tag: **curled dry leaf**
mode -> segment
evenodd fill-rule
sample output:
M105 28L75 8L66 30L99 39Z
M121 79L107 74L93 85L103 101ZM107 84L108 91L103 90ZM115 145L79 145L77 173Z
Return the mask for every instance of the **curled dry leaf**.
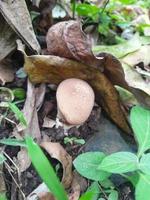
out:
M39 96L39 99L41 99L39 93L37 93L37 91L38 89L34 87L30 81L28 81L27 95L23 110L24 115L27 121L28 127L24 131L25 134L32 134L32 137L38 139L36 140L40 140L41 136L38 120L37 112L36 101L36 92ZM43 92L41 92L42 96L43 96ZM39 86L39 90L41 91L40 88Z
M6 57L14 48L15 50L16 45L15 42L16 38L16 34L15 33L7 23L4 19L2 15L0 13L0 61Z
M117 58L112 55L108 53L99 53L98 56L100 57L104 57L104 59L102 60L104 68L104 71L103 72L108 79L110 80L113 85L118 85L126 89L130 90L130 88L125 80L125 76L124 71L120 62Z
M104 109L110 117L119 127L125 131L125 132L130 133L131 131L128 125L125 117L122 111L119 100L117 91L116 90L112 84L106 77L104 74L99 71L99 69L92 67L86 65L69 59L63 58L56 56L42 56L38 55L40 56L25 56L25 59L24 68L28 75L32 83L46 83L57 84L57 85L62 81L68 78L78 78L87 81L95 91L96 100L98 104L103 106Z
M6 192L6 187L3 175L3 165L0 165L0 194L2 194Z
M12 65L9 61L5 60L4 60L0 62L0 82L3 86L4 85L6 84L4 83L11 82L13 81L14 77L15 70L13 69Z
M69 195L69 200L78 200L80 196L80 193L84 191L85 191L86 187L87 189L87 184L86 180L82 177L76 172L74 170L73 174L73 178L71 186L70 190L71 188L71 193Z
M71 21L66 21L58 23L52 26L49 30L47 34L46 40L47 42L47 47L49 54L50 54L67 58L73 59L92 66L99 66L100 68L100 58L98 59L95 57L91 49L91 45L88 39L84 33L81 28L81 24L77 21L69 20ZM102 65L101 68L102 70Z
M0 11L5 19L9 25L14 31L25 43L30 48L34 51L36 52L40 52L40 47L37 40L34 32L33 29L31 20L30 15L27 8L26 2L24 0L21 0L17 1L0 1Z
M27 169L28 169L31 164L31 161L28 155L27 149L25 148L20 148L22 149L18 152L17 156L19 169L21 173L22 172L23 172Z
M69 188L71 184L72 180L72 159L71 157L59 143L45 142L44 141L41 143L41 147L42 147L49 153L51 157L56 159L60 161L63 167L63 171L62 184L63 184L65 188Z

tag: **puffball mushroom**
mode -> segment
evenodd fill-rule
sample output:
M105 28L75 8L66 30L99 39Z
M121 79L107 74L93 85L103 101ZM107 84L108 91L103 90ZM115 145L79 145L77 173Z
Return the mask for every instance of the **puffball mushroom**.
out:
M80 125L84 123L88 118L91 112L94 105L95 97L94 92L90 85L86 82L82 80L74 78L70 78L65 80L60 83L57 89L56 95L58 111L59 116L63 122L69 125Z

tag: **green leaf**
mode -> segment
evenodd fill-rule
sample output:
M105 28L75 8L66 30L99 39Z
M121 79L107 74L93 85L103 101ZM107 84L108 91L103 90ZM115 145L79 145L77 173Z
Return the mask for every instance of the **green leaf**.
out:
M82 195L79 200L93 200L95 196L95 192L93 191L88 191Z
M137 141L139 146L138 149L138 157L140 157L144 152L150 148L150 110L143 108L139 106L136 106L132 108L130 116L131 122L132 127L135 135L135 137Z
M82 4L78 4L76 7L76 11L78 14L79 15L83 16L94 17L92 16L98 14L99 10L99 8L97 6L84 3Z
M93 196L93 200L97 200L98 197L101 191L100 192L100 187L98 182L94 181L96 182L93 182L90 186L87 191L92 191L96 194Z
M118 152L116 153L115 153L105 157L102 161L100 165L98 167L99 170L102 170L113 173L123 173L130 172L134 171L138 169L138 159L136 155L132 153L128 152Z
M0 200L7 200L6 194L4 193L0 193Z
M121 175L130 181L135 188L139 180L139 173L138 172L134 172L133 174L129 176L125 175L126 176Z
M135 189L135 194L136 200L149 200L150 198L150 176L142 174L143 173L138 174L140 175L140 177Z
M27 127L27 123L25 118L24 115L14 103L8 103L9 107L12 111L13 112L14 112L17 119L26 127Z
M6 159L4 155L1 153L0 154L0 164L4 164L3 163Z
M119 0L120 2L127 5L136 3L138 1L136 0Z
M144 173L148 175L150 175L150 153L146 153L148 154L143 154L140 160L139 169Z
M100 185L106 189L110 188L115 187L113 183L110 179L107 179L103 181L100 181Z
M20 140L8 138L9 139L1 139L0 142L2 144L13 146L16 146L27 147L27 146L24 140Z
M40 176L49 189L57 199L58 200L68 200L68 199L63 187L59 181L53 169L53 168L48 160L44 154L39 146L35 143L31 137L27 136L25 137L29 155L34 166Z
M73 163L77 171L83 176L89 179L99 181L99 180L103 180L107 178L110 174L97 169L97 168L102 160L104 159L105 155L104 153L98 152L88 152L86 153L80 154L74 161Z
M26 94L24 89L22 88L16 88L12 90L15 97L16 98L20 100L26 99L25 98Z
M112 190L108 197L108 200L118 200L118 192L116 190Z

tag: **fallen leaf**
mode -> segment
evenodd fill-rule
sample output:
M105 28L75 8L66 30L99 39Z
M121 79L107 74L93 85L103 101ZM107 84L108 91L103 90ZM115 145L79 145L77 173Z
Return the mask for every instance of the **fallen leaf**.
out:
M130 133L131 131L126 121L126 119L121 108L117 91L111 83L99 69L85 65L76 61L56 56L45 55L45 56L40 55L38 56L25 56L25 59L24 68L29 77L30 81L33 83L46 83L57 84L57 85L62 81L68 78L77 78L82 79L86 81L91 85L95 92L96 98L97 103L102 106L107 113L114 122L127 133Z
M27 8L26 2L24 0L20 0L18 1L0 1L0 11L3 16L9 25L14 31L25 43L29 48L38 53L40 52L40 47L37 40L34 32L33 29L31 20L30 15Z
M105 58L101 61L103 62L104 70L103 72L108 79L110 80L113 85L118 85L126 89L130 90L130 88L127 83L125 79L125 75L124 71L120 62L117 58L112 55L108 53L99 53L98 56Z
M47 193L43 193L42 195L42 193L38 196L39 198L39 200L56 200L53 195L49 192Z
M18 165L20 172L24 172L27 168L28 169L31 164L31 161L28 155L27 149L22 147L20 151L18 152L17 157L18 161Z
M47 34L46 40L47 42L47 47L49 54L63 57L73 59L92 66L98 66L102 69L104 67L100 66L100 57L98 60L93 54L91 49L91 45L88 39L84 33L81 28L81 24L77 21L69 20L71 21L66 21L58 23L52 26L49 30Z
M10 52L16 48L16 44L15 42L16 38L16 34L15 33L7 23L1 14L0 15L0 23L1 21L0 26L0 61L6 57Z
M87 184L87 183L84 178L79 175L75 170L73 173L73 178L72 183L70 188L71 192L69 195L69 200L78 200L80 196L80 193L84 191L81 191L81 188L85 187L86 190Z
M6 191L6 187L3 175L3 165L0 165L0 194L7 192Z
M125 73L125 78L127 82L131 87L139 89L143 91L149 95L150 95L150 81L148 84L143 78L134 68L127 64L123 64L123 66Z
M37 200L38 196L41 196L39 195L43 193L44 194L45 194L49 193L49 189L47 187L45 183L41 183L41 184L36 187L38 188L36 188L27 196L27 200Z
M72 160L71 156L67 153L63 147L58 143L47 142L43 141L40 145L49 153L51 157L56 159L60 161L63 167L63 171L62 184L63 184L65 188L69 188L71 184L72 180Z
M123 69L125 76L125 80L127 83L129 87L127 88L124 81L120 72L118 73L119 77L115 75L115 71L113 71L113 68L108 68L110 69L106 75L114 84L114 78L115 80L116 84L127 89L132 92L133 92L136 97L139 101L141 103L145 105L150 105L147 100L144 103L144 99L142 100L139 95L133 88L140 90L146 93L145 95L143 92L143 97L149 98L148 96L146 97L146 94L150 95L150 82L147 82L138 71L134 67L140 63L144 63L144 66L148 66L150 62L149 52L150 50L150 37L146 37L140 36L137 33L132 39L126 42L117 45L107 46L100 46L94 47L94 51L96 52L101 51L105 51L106 53L110 53L110 52L118 58L122 64ZM106 66L110 66L109 65L110 60L108 63L106 60ZM117 84L117 82L119 82L122 84ZM123 80L122 82L119 81ZM107 71L107 67L106 68Z
M24 134L30 134L32 137L38 139L36 140L40 140L41 136L38 120L37 112L36 101L36 95L37 89L35 89L35 88L29 80L28 82L27 95L23 110L24 115L26 120L27 120L28 127L24 130ZM43 97L43 92L42 95ZM39 97L40 99L40 96Z
M12 66L12 63L7 60L4 60L0 62L0 83L3 85L5 85L5 83L10 82L12 82L14 78L15 71Z

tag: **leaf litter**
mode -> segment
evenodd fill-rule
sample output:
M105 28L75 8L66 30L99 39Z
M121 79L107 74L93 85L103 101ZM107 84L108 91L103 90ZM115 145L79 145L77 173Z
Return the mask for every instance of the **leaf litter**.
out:
M143 43L138 42L135 46L131 45L134 41L129 41L128 48L126 48L124 55L115 56L122 51L118 51L117 54L108 54L113 52L111 48L105 53L105 46L99 54L95 56L92 50L90 43L82 30L79 22L71 20L66 22L60 22L50 28L49 33L50 43L48 50L51 55L29 56L24 55L25 61L24 68L28 75L30 80L27 84L27 98L23 110L28 124L28 128L20 127L15 136L20 138L25 134L30 133L39 143L42 141L41 136L41 128L38 120L39 118L40 109L43 109L43 103L47 94L47 89L45 84L37 85L33 84L46 83L54 84L58 85L64 79L72 77L80 78L89 82L95 91L96 97L96 103L103 107L108 116L121 128L126 132L131 133L129 125L127 121L126 113L122 107L119 95L114 86L114 85L118 85L130 91L134 88L138 88L135 93L143 96L150 93L149 92L145 85L136 87L132 81L132 77L129 81L126 75L127 73L124 66L126 64L135 72L143 79L143 74L139 72L136 68L133 68L134 64L137 65L139 61L144 62L144 66L150 64L146 55L144 59L140 56L143 52L147 53L148 39L143 37ZM77 181L74 174L72 176L72 158L59 143L52 142L48 139L42 143L44 149L53 157L60 161L63 167L63 176L62 181L65 185L66 188L70 188L72 191L69 196L69 200L77 200L82 192L80 184L81 180ZM8 3L2 2L1 7L1 11L7 21L16 34L20 36L27 46L36 52L40 51L39 45L36 40L34 33L29 31L29 33L25 28L25 33L22 37L22 31L18 25L16 20L13 20L14 17L11 11L15 9L13 3L10 8L5 12L8 7ZM30 165L27 155L23 148L18 153L18 158L20 169L23 173ZM40 194L40 199L44 200L45 199L53 200L55 198L49 193ZM29 17L25 4L22 4L25 15ZM47 119L47 127L52 128L49 121ZM27 20L29 25L24 27L31 27L31 22ZM13 50L6 52L4 57L9 54ZM19 1L16 7L21 9ZM132 99L129 103L133 104L134 100ZM15 47L14 39L12 43L14 45L12 49ZM75 41L78 36L79 42ZM139 55L137 60L135 55ZM146 93L141 93L142 89ZM36 2L39 6L39 1ZM123 52L124 47L121 47ZM115 52L116 47L113 48ZM4 83L8 81L5 79ZM10 20L10 16L13 18ZM147 76L145 76L148 81Z

